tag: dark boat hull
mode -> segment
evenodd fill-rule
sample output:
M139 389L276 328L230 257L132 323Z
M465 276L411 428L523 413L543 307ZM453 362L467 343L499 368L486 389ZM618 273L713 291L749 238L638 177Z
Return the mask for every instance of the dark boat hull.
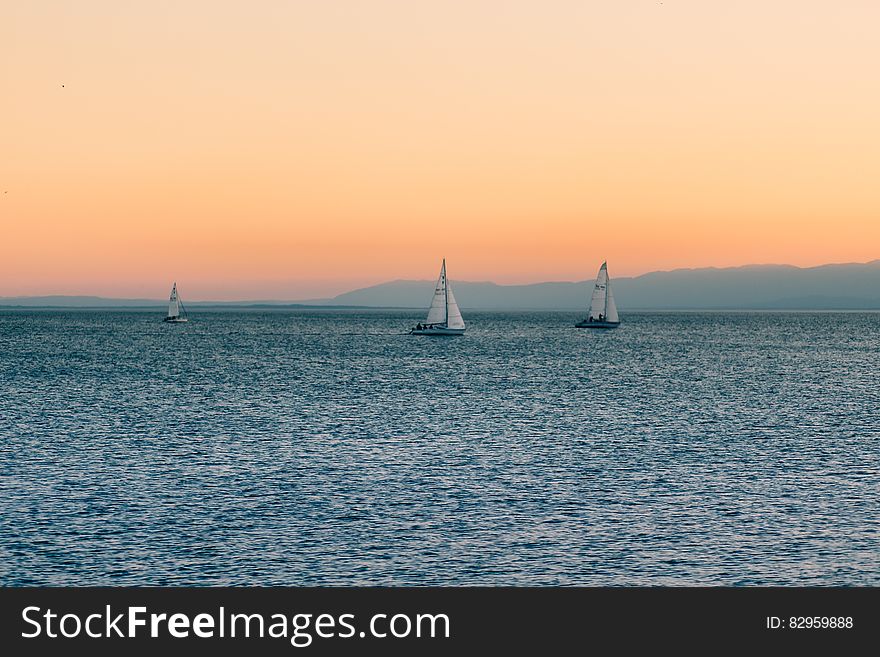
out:
M591 322L587 321L582 321L574 325L578 328L605 329L610 329L617 328L620 324L620 322L615 322L595 321Z
M411 329L410 334L413 335L438 336L459 336L464 334L465 329L452 329L444 327L430 327L432 328L417 329L415 328Z

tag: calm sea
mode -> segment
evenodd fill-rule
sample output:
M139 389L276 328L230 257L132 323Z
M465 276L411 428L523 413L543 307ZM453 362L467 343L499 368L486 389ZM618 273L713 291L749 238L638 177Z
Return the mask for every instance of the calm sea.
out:
M165 584L320 585L880 585L880 313L624 314L622 328L609 332L576 330L576 313L466 313L469 329L464 338L411 337L401 334L422 312L192 312L187 325L164 325L159 312L0 311L0 583L7 585Z

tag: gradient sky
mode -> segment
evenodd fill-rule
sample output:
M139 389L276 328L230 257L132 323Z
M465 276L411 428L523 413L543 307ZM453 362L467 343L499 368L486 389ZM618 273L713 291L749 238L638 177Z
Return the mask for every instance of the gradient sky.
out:
M880 3L874 0L600 1L255 1L2 1L0 18L0 295L73 294L163 297L176 279L185 299L298 298L322 296L394 278L434 279L442 256L448 257L450 278L504 282L588 279L606 257L613 277L667 268L776 262L804 265L880 258Z

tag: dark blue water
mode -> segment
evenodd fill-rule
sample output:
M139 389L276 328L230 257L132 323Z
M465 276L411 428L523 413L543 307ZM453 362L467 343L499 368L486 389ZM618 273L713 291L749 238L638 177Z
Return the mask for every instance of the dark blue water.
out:
M400 335L421 313L351 312L193 312L187 325L164 325L155 312L28 312L0 311L0 582L7 585L65 584L510 585L824 585L880 583L880 314L628 314L616 332L574 330L575 314L469 313L466 337L441 339Z

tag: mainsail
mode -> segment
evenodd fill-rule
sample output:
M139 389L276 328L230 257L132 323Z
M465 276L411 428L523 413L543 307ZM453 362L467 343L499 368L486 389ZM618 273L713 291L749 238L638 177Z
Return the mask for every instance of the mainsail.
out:
M611 282L607 272L607 263L603 262L597 277L592 295L589 311L589 322L598 322L619 323L619 318L617 308L615 303L611 286Z
M437 281L431 305L424 324L431 325L443 325L451 329L464 329L465 325L461 313L446 275L446 267L444 258L439 277Z
M446 270L444 259L439 278L438 278L431 304L425 323L428 324L438 324L446 321L447 295Z
M604 261L599 269L599 274L596 278L596 285L593 289L593 297L590 301L590 321L595 322L599 321L599 314L605 319L605 300L608 295L608 268Z
M172 289L169 302L168 313L168 318L172 319L179 317L180 313L179 302L178 295L175 282Z

